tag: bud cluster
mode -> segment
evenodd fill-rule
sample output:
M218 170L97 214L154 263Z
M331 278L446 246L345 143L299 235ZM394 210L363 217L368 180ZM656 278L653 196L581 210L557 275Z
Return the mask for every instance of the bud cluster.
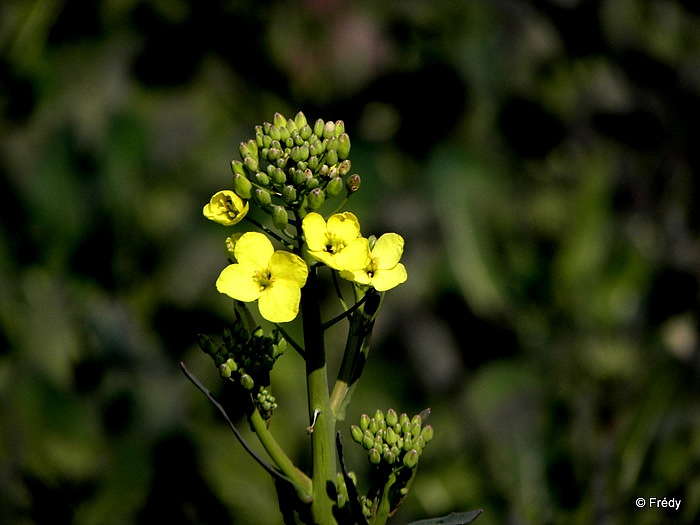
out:
M276 399L271 394L268 389L261 387L259 391L255 398L255 403L258 410L262 416L265 420L269 420L272 416L273 412L277 407Z
M423 418L420 414L411 418L405 413L399 415L391 408L385 413L378 409L373 418L364 413L360 419L359 426L351 425L351 435L353 440L363 446L367 451L370 464L377 465L384 463L395 468L404 467L410 469L415 468L425 445L433 439L433 427L429 425L423 425Z
M199 344L202 350L211 356L220 373L223 378L240 384L245 390L252 391L255 386L263 387L270 384L269 374L276 361L286 348L287 343L277 330L273 330L271 337L265 336L261 327L256 328L252 334L244 327L242 323L237 321L232 328L225 328L223 335L223 344L218 344L206 335L199 335Z
M299 211L302 216L308 211L318 209L328 197L336 197L345 191L347 196L360 188L360 175L350 175L351 164L349 158L350 140L342 120L325 122L320 118L310 125L303 113L299 111L294 119L287 119L279 113L275 114L272 123L266 122L255 127L255 138L239 144L240 160L232 160L234 193L247 200L252 199L259 207L271 214L274 226L282 231L289 220L287 210Z

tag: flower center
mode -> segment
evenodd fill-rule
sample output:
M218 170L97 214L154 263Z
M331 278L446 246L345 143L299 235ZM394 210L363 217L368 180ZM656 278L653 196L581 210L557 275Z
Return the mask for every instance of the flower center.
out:
M234 219L238 216L239 212L235 205L230 197L225 197L220 203L220 208L221 212L229 216L229 218Z
M377 257L373 257L369 265L365 270L367 274L370 278L373 278L378 266L379 261Z
M336 239L335 236L327 235L327 241L324 249L328 254L334 255L341 251L345 248L345 244L343 242Z
M261 292L271 286L275 282L275 277L271 273L269 269L264 270L266 271L256 271L253 278L258 283Z

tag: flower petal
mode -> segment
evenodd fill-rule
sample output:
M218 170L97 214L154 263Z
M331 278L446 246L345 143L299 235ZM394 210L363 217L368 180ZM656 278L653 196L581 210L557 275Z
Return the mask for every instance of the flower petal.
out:
M234 249L234 254L237 261L243 264L245 263L253 265L257 270L266 270L274 251L274 248L269 240L264 234L257 232L247 232L241 236L235 244Z
M216 286L218 291L238 300L246 302L251 302L257 300L261 294L260 285L253 279L257 268L249 263L239 263L237 264L232 264L224 268L216 282Z
M277 323L288 322L294 319L298 314L301 295L300 287L290 280L278 279L261 294L258 305L261 316L271 322Z
M356 238L340 251L334 255L333 264L328 265L339 270L356 270L366 268L370 262L369 240L365 238Z
M327 228L328 233L346 244L350 243L360 235L360 227L359 222L356 216L350 212L342 212L344 213L334 214L328 219Z
M400 263L390 269L380 269L376 270L371 280L371 284L376 290L380 292L388 290L406 281L407 279L407 273L404 265Z
M282 280L290 281L300 288L305 285L308 274L308 267L304 260L295 254L285 251L279 250L274 252L269 262L269 270L276 283Z
M204 216L213 221L226 226L234 225L241 221L247 213L249 208L249 203L244 201L236 194L230 190L224 190L218 192L212 196L209 203L203 207L203 212Z
M302 225L303 232L308 246L309 251L320 251L324 250L327 240L327 227L326 222L321 215L315 212L311 212L306 215L303 220Z
M403 252L404 244L404 239L399 235L395 233L386 233L379 237L372 249L372 258L377 258L377 269L391 269L399 263Z

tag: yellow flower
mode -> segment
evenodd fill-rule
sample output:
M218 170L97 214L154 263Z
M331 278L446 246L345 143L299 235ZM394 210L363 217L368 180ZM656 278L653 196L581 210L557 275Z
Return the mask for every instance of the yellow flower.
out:
M302 287L305 283L308 275L308 267L300 257L290 252L281 250L275 251L270 241L263 233L249 232L244 234L236 241L233 249L236 263L228 266L222 271L216 283L216 287L220 292L240 301L249 302L258 301L259 313L267 320L275 323L292 321L298 313Z
M204 216L213 221L226 226L234 225L241 221L247 213L249 208L249 203L244 201L232 191L228 190L224 190L213 195L208 204L204 206L203 211Z
M381 236L376 242L371 251L370 262L362 270L348 270L340 272L341 277L365 285L371 285L378 291L386 291L406 281L407 273L404 265L399 262L403 252L404 240L401 236L395 233L388 233Z
M360 236L360 226L356 216L350 212L346 212L332 215L326 222L320 214L312 212L303 217L302 227L310 255L328 266L337 270L354 270L364 268L370 263L370 254L368 240Z

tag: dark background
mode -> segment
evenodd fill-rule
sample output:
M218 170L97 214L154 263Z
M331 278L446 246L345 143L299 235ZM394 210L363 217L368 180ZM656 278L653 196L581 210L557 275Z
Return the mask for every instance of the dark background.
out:
M412 491L394 523L483 507L480 524L692 523L700 510L699 229L700 8L694 1L654 0L425 1L343 2L336 0L229 2L170 0L34 1L6 0L0 13L0 522L15 524L279 524L273 485L177 367L181 359L215 392L222 392L216 370L195 345L198 332L216 334L231 317L231 303L213 288L225 260L222 241L230 231L204 219L200 210L214 192L231 186L229 161L237 157L237 145L275 113L345 121L353 146L350 158L364 185L351 204L366 234L394 231L405 237L408 282L388 294L376 330L373 353L344 426L379 408L415 413L430 405L437 437L426 450ZM303 364L291 350L272 373L279 406L271 428L301 465L308 461ZM636 497L681 498L680 510L636 508ZM344 334L339 328L328 338L332 362ZM362 479L365 459L349 450L349 460Z

